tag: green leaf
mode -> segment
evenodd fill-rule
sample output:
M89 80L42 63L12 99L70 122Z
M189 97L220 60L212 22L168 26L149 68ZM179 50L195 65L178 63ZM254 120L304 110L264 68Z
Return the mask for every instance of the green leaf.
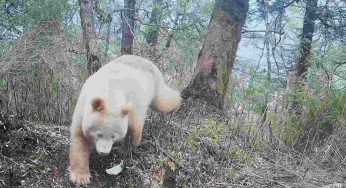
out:
M0 90L3 89L5 89L7 87L7 83L6 80L4 80L0 79Z

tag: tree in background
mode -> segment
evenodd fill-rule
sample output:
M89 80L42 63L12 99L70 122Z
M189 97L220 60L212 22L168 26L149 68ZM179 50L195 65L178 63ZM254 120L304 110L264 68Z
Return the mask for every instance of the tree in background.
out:
M133 54L133 49L132 49L134 37L134 25L135 17L134 19L135 13L135 9L136 1L134 0L124 0L124 11L123 11L121 16L122 20L122 33L121 50L121 54Z
M109 0L107 8L107 22L108 26L107 24L106 40L106 47L104 55L105 53L105 57L107 57L108 53L110 40L111 30L112 17L111 14L111 0Z
M148 26L148 30L146 34L146 40L149 45L156 45L158 37L159 29L160 29L159 24L162 18L163 1L161 0L154 0L153 9L150 18L150 26Z
M81 22L83 33L83 42L86 50L87 64L87 70L86 68L87 74L88 76L92 75L93 71L92 70L92 64L93 62L92 57L90 44L91 36L91 21L92 15L91 2L88 0L79 0L80 6L80 14Z
M4 0L0 1L0 5L1 9L0 14L0 40L15 40L19 38L23 33L31 31L37 28L37 25L41 25L45 23L59 22L59 28L64 19L64 15L71 9L71 5L68 4L68 0L55 1L51 0L41 0L43 1L27 0L23 1L23 0L14 1L10 0Z
M194 77L188 86L183 90L183 97L187 97L202 98L221 108L223 107L224 101L228 87L229 80L232 68L235 61L238 44L240 42L242 29L246 18L249 7L249 0L243 0L229 1L225 0L216 0L208 31L203 46L198 55L198 62Z
M292 88L294 92L301 92L304 90L304 86L306 81L306 75L308 70L311 65L311 50L312 38L314 33L314 29L316 17L317 4L317 0L307 0L306 5L305 15L304 16L303 29L301 37L301 47L300 55L297 66L296 67L294 78L292 78L293 83L292 84ZM293 101L293 102L291 107L294 111L299 117L300 112L297 101Z
M279 186L319 187L328 182L344 182L346 137L345 115L346 109L346 54L345 35L346 13L344 0L332 0L318 1L313 39L308 58L310 64L304 74L303 90L285 90L286 79L291 71L297 74L298 62L303 51L303 24L307 0L249 0L249 10L246 16L246 25L242 29L241 40L237 49L237 61L233 67L224 107L224 114L214 113L217 109L212 105L194 105L194 100L186 101L178 112L164 119L154 112L147 121L153 128L147 129L149 145L144 145L129 162L126 155L119 155L116 160L106 160L112 165L124 157L125 166L128 162L135 168L116 178L106 178L101 174L95 178L90 186L110 187L115 184L137 187L153 187L162 185L166 187L188 187L249 185L266 187ZM79 92L84 81L87 64L80 15L81 0L2 0L0 6L0 120L5 124L0 126L0 162L3 168L0 173L0 187L24 186L29 187L71 187L69 177L64 174L67 166L66 155L66 144L60 143L69 137L64 130L70 122ZM214 91L203 95L221 94L216 96L222 97L224 72L234 61L234 45L240 40L233 31L239 18L234 16L239 8L233 5L243 0L220 1L214 0L163 0L161 17L153 15L154 4L161 0L144 0L136 2L133 53L150 59L157 64L170 85L182 89L191 82L206 79L200 85ZM124 0L88 0L94 16L91 26L90 50L92 54L98 53L98 49L105 53L97 56L105 63L114 57L121 55L122 21L124 10ZM160 29L156 45L149 46L147 36L150 26ZM288 110L287 104L291 105L296 100L300 115ZM93 160L100 167L97 172L104 171L103 161ZM292 178L277 178L278 167L283 176ZM300 178L295 174L308 174ZM28 140L30 144L29 148L24 145ZM160 125L169 124L169 129ZM149 177L151 181L142 181ZM49 173L53 178L46 178ZM284 158L287 162L281 163Z
M316 18L317 2L319 0L307 0L303 26L303 30L301 40L301 52L300 56L296 70L296 74L295 76L301 81L305 81L306 79L306 74L308 69L311 65L310 60L311 62L311 47L312 39L314 32L315 22Z

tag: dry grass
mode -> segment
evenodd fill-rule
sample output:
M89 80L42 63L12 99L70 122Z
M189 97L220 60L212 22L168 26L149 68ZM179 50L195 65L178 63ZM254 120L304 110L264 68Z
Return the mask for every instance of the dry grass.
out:
M0 79L6 81L6 87L1 89L0 96L1 106L0 113L15 115L20 118L35 121L39 120L41 121L59 123L66 123L70 121L70 117L73 111L77 93L81 85L79 72L71 62L72 55L68 51L69 46L65 39L63 34L56 28L50 27L52 23L48 22L43 24L37 28L36 32L24 34L0 60ZM46 32L51 28L50 35Z
M86 187L161 187L164 183L167 187L174 185L178 187L317 187L336 182L345 182L345 161L338 160L342 152L335 149L345 137L345 128L341 129L338 135L331 136L323 147L316 149L315 154L303 155L289 148L276 146L262 147L256 150L246 136L247 132L242 129L238 130L232 125L226 114L221 113L201 101L195 101L187 100L176 114L164 117L153 113L147 118L142 145L136 148L132 147L128 154L123 154L115 147L109 156L102 157L93 152L91 161L92 179L92 184ZM8 128L6 130L1 129L1 160L0 183L3 186L42 187L72 187L67 170L69 139L68 126L58 126L26 122L18 122L15 118L8 121L2 120ZM110 176L105 173L105 169L119 163L121 159L125 159L126 170L118 176ZM205 127L219 132L218 140L212 132L206 132ZM220 127L215 129L210 127Z
M282 99L269 104L267 121L262 123L263 115L256 114L246 109L253 106L255 101L250 98L227 107L228 111L221 111L199 100L186 99L177 113L164 117L153 112L149 113L144 130L143 143L138 147L132 147L129 153L124 154L119 151L117 144L110 156L102 157L93 152L91 162L92 184L86 187L257 187L318 187L337 182L346 183L346 126L340 126L334 129L332 134L327 136L322 140L313 139L305 144L308 149L299 150L284 143L280 134L275 133L274 119L270 119L270 115L276 115L280 126L284 128L283 119L288 114L283 109ZM73 187L69 179L68 170L69 124L78 92L84 77L76 66L71 63L73 57L83 57L83 54L71 54L65 50L71 47L60 32L48 36L43 24L37 32L24 35L0 61L0 79L7 80L7 87L0 92L0 187ZM139 55L153 59L159 67L170 85L181 89L186 85L192 76L195 61L184 64L182 49L173 43L169 50L158 47L152 47L136 44L134 51ZM126 171L117 176L106 175L105 170L118 163L125 158ZM164 62L174 59L179 63L172 67ZM246 86L242 82L238 82L239 87ZM269 109L272 104L275 110Z

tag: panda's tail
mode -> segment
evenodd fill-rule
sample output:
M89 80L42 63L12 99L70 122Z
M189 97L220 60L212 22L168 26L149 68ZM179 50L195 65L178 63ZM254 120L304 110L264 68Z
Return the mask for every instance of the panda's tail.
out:
M156 87L155 96L153 101L153 105L155 110L163 113L168 113L176 109L180 106L181 101L181 97L179 92L167 86L160 71L159 71L157 67L155 67L154 69L153 67L153 72L156 82Z

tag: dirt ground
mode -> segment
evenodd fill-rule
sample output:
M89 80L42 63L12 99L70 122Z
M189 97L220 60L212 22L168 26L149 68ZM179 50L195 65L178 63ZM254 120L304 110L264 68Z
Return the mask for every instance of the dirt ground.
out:
M131 146L130 151L126 155L117 149L119 145L114 146L112 153L107 156L100 156L93 152L91 158L90 166L92 177L90 185L83 187L318 187L333 183L346 183L346 177L345 162L337 166L327 163L318 163L313 156L303 155L288 148L270 146L266 148L254 149L248 146L250 136L242 133L235 134L236 130L226 128L231 126L230 116L218 113L206 104L199 103L188 108L183 105L182 110L173 115L163 116L151 112L146 121L142 145L135 147ZM0 141L0 187L77 187L69 181L68 167L69 125L56 125L19 120L15 117L7 117L1 116ZM117 164L124 159L126 169L117 176L106 174L105 170ZM209 132L208 124L218 127L215 132ZM210 118L221 124L209 123Z

